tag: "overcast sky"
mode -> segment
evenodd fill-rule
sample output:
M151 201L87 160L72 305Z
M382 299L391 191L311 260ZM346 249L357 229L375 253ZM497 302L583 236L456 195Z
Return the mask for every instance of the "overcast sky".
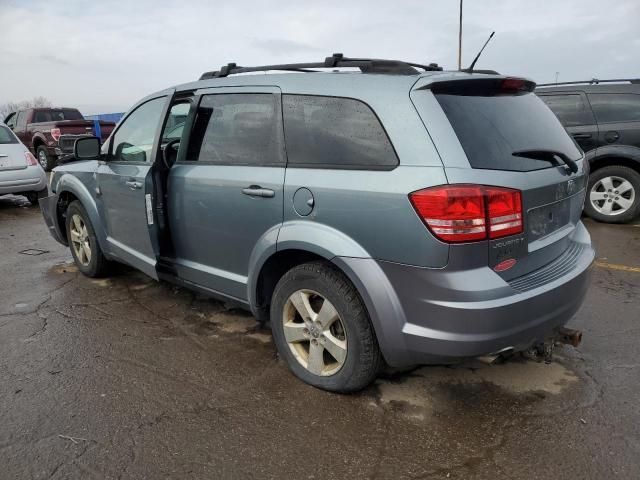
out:
M43 95L58 105L79 107L85 114L126 110L132 103L151 92L198 78L201 73L232 61L244 65L308 61L318 61L336 51L349 56L404 59L420 63L436 62L448 69L457 68L458 0L341 0L273 0L269 1L249 0L0 0L0 103L23 100ZM640 77L640 0L465 0L464 14L463 64L467 66L492 30L497 32L477 66L515 75L525 75L540 83L554 81L556 71L560 81L591 78Z

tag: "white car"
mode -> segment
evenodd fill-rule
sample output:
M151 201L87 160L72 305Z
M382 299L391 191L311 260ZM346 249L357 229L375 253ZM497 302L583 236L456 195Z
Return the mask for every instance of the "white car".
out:
M0 122L0 196L10 194L24 195L33 205L37 204L39 198L47 195L47 178L45 172L30 151L25 147L11 130L5 124Z

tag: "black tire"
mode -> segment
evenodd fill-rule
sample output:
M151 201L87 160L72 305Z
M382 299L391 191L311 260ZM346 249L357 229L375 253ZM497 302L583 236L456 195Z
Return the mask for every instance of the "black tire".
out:
M65 227L70 249L76 265L83 274L92 278L105 276L109 274L111 265L104 255L97 240L93 226L85 209L80 202L76 200L70 203L67 209L66 214ZM78 257L71 240L71 223L74 215L79 215L84 223L87 231L88 242L90 247L91 253L88 264L85 265Z
M298 378L311 385L329 391L345 393L361 390L370 384L375 378L382 364L382 359L375 333L368 316L366 309L355 288L341 272L327 262L311 262L294 267L281 278L275 288L271 304L270 321L274 339L280 357L284 359L290 369ZM323 376L312 373L297 360L285 339L283 317L285 307L290 296L295 292L302 289L314 291L331 302L338 314L345 331L347 342L347 354L341 369L329 376Z
M640 212L640 174L636 171L628 167L614 165L601 168L594 171L590 174L586 197L584 210L587 215L597 221L608 223L625 223L634 219ZM622 213L614 214L606 214L598 211L592 203L590 197L593 187L606 177L614 177L626 180L632 185L634 192L634 198L632 206ZM624 194L629 196L628 192Z
M36 156L37 160L44 170L48 172L56 166L57 159L49 154L45 146L39 146L36 150Z
M48 193L48 189L44 189L40 191L34 191L26 192L24 195L31 204L33 206L38 206L38 200L41 198L46 197Z

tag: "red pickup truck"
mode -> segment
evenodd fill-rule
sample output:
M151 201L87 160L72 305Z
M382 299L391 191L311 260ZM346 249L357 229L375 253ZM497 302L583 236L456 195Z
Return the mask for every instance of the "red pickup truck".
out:
M10 113L5 119L5 124L11 128L24 145L28 147L36 157L43 168L48 171L55 167L59 158L72 153L75 141L78 137L97 135L103 141L108 138L115 126L114 122L101 121L95 122L91 120L85 120L81 113L76 109L68 108L30 108Z

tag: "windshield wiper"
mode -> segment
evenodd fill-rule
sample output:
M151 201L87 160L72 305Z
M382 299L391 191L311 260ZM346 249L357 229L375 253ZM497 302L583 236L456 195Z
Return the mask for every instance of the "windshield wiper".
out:
M559 159L568 166L570 171L573 173L578 173L578 166L576 162L563 153L558 151L543 149L530 149L528 150L520 150L512 153L513 156L542 160L549 161L553 161Z

